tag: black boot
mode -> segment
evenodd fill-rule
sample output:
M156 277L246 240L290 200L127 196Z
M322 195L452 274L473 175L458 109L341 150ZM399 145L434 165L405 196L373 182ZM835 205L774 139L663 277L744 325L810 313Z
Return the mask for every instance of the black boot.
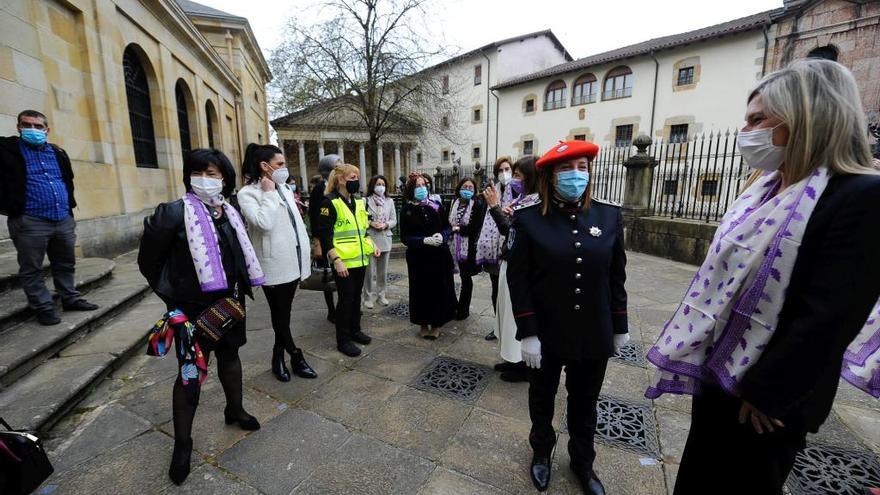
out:
M255 431L260 429L260 425L257 419L247 413L243 410L237 415L233 416L227 406L224 411L225 423L228 425L235 423L237 423L242 430Z
M190 473L190 469L192 448L192 438L185 440L175 440L172 458L168 473L170 479L178 486L184 482Z
M271 366L272 372L279 381L288 382L291 380L290 372L286 366L284 358L284 352L283 348L273 348L272 362Z
M572 463L570 467L582 485L584 492L588 495L605 495L606 493L604 487L601 482L596 476L594 471L591 469L581 468Z
M358 357L361 353L361 349L356 346L353 342L348 340L344 341L338 341L337 346L338 351L349 357Z
M497 337L493 329L493 331L490 332L483 338L487 341L492 341L497 340Z
M539 456L535 454L531 463L530 472L531 479L534 485L539 492L543 492L547 490L549 486L551 471L551 462L550 457Z
M364 333L360 330L352 331L352 340L359 344L363 345L367 345L371 343L372 339L371 337Z
M317 374L313 368L311 368L304 358L302 350L295 348L293 352L291 352L291 367L294 374L302 378L306 378L310 379L317 378Z

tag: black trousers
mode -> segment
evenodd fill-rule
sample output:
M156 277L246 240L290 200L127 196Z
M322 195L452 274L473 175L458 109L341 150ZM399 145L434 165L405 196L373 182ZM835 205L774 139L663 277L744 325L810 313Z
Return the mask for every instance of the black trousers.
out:
M269 305L272 325L275 336L274 348L279 349L283 348L288 352L292 354L296 349L295 343L291 333L290 324L292 303L299 283L299 279L290 282L273 286L263 286L263 290Z
M490 273L490 278L492 290L492 297L493 311L497 312L497 300L499 289L499 273Z
M360 321L361 314L360 305L360 299L368 267L348 268L349 277L341 277L336 273L335 277L339 298L336 310L336 329L337 343L350 341L353 333L361 330Z
M333 291L323 291L325 301L328 311L328 316L336 314L335 313L333 294ZM321 268L325 268L330 266L328 260L323 256L315 260L315 265Z
M460 272L461 288L458 300L457 317L462 318L468 316L469 314L473 291L473 280L472 275Z
M796 455L805 445L806 430L784 420L786 427L772 433L766 432L760 435L755 432L750 422L744 425L739 423L738 418L742 400L726 393L716 386L704 386L701 394L693 397L691 426L677 478L674 495L717 494L777 495L782 493L782 488L794 463Z
M44 281L42 263L48 254L55 289L59 294L64 304L72 304L81 297L75 286L75 263L76 223L73 217L58 221L52 221L25 215L7 219L7 224L10 236L17 251L17 258L19 265L19 275L22 287L27 297L29 307L36 312L48 311L52 309L53 299Z
M529 441L536 455L549 458L556 443L556 433L552 424L554 413L555 398L563 365L566 371L567 409L567 421L570 438L568 447L571 461L573 465L580 468L591 469L596 454L593 443L597 421L596 405L604 378L607 363L607 359L565 362L555 357L543 354L540 369L530 369L529 404L529 411L532 424Z

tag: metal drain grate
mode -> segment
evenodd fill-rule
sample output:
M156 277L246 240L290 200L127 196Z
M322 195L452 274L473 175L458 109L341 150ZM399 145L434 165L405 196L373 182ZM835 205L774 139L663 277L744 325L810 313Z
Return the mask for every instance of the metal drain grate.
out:
M388 271L386 279L388 283L393 282L403 279L405 276L404 274L395 272L389 272Z
M410 315L408 302L401 301L396 303L392 304L383 310L383 313L387 315L403 318L409 318Z
M643 367L646 365L645 354L641 344L632 340L622 347L618 353L614 354L613 358L624 363L636 366Z
M826 445L813 444L806 447L797 457L792 471L787 483L792 495L822 495L826 494L847 495L862 495L866 493L866 487L880 487L880 463L873 455Z
M660 458L659 444L657 430L652 411L649 405L604 396L600 396L597 405L598 420L596 429L597 439L609 445L631 451L637 454Z
M489 376L489 369L479 365L447 357L437 357L419 374L414 383L415 388L455 399L472 402L478 398L487 385Z

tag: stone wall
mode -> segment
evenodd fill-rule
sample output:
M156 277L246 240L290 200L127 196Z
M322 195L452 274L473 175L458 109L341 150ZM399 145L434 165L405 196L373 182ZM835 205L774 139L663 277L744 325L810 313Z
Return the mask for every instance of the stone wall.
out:
M696 265L700 265L703 261L713 238L717 225L703 222L687 220L656 217L628 217L626 221L625 242L628 250L659 256L677 261Z

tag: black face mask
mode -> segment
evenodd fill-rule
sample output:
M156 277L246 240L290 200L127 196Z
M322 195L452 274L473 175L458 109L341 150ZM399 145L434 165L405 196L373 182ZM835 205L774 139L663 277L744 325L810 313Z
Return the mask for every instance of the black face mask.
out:
M357 193L360 189L360 181L358 180L353 180L351 181L347 181L346 184L346 188L349 193L349 194L353 194Z

